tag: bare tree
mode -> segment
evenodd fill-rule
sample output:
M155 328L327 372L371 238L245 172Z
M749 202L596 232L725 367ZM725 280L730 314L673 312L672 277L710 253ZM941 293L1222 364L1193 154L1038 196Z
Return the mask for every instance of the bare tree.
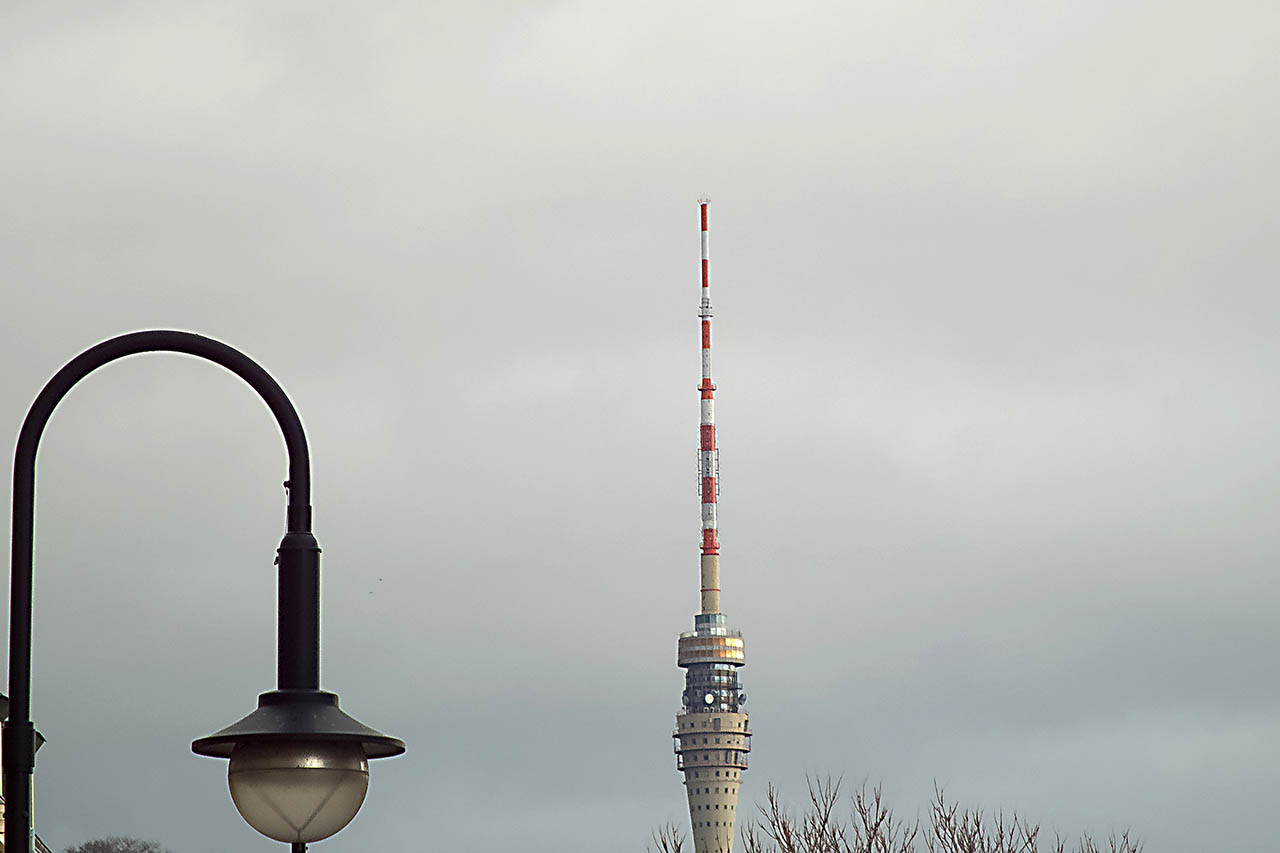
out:
M914 853L919 828L916 822L909 824L895 816L884 803L881 788L877 786L868 790L865 783L852 795L852 815L848 821L836 814L843 779L808 779L809 804L805 812L797 817L782 804L776 788L770 784L765 803L758 806L763 820L745 822L742 831L744 853Z
M1085 833L1073 846L1059 836L1050 843L1042 842L1040 826L1010 812L985 813L980 809L961 809L957 803L948 800L941 788L936 788L926 821L901 819L884 802L881 787L862 785L849 796L851 808L847 818L840 813L842 779L828 777L824 779L808 779L808 802L800 813L793 812L782 801L775 786L769 785L764 803L758 805L759 819L745 822L741 832L743 853L1142 853L1143 845L1126 831L1119 835L1112 833L1104 844ZM660 847L660 853L678 853L679 848ZM675 827L669 826L662 831L670 833Z
M157 842L117 836L87 841L77 846L65 848L64 853L172 853Z
M989 817L985 816L981 809L961 810L956 802L948 802L942 789L935 787L935 798L930 808L930 831L924 839L929 853L1038 853L1039 826L1029 823L1014 813L1007 816L1002 810ZM1064 843L1060 838L1054 853L1065 852L1062 848Z
M684 845L684 836L680 829L673 823L668 823L653 832L652 839L658 853L682 853ZM653 851L653 847L648 850Z

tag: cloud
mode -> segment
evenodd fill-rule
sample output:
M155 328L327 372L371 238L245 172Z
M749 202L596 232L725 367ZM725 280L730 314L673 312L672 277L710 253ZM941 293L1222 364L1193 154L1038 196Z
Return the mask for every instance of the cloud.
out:
M1275 364L1273 87L1277 17L1269 5L1238 1L1208 11L1139 4L593 4L560 2L458 6L11 4L2 14L0 247L8 288L0 302L0 420L15 433L40 384L77 351L117 332L162 325L205 331L254 355L293 397L312 439L317 533L325 550L324 679L353 714L408 741L406 757L375 766L369 803L343 838L363 847L441 846L565 851L643 846L651 828L685 809L667 738L680 682L672 645L696 604L696 196L710 193L726 612L747 637L755 742L746 800L774 781L794 790L806 769L883 777L908 813L939 783L966 801L1017 808L1063 831L1127 824L1167 851L1257 847L1274 760L1276 692L1263 678L1274 637ZM188 741L245 714L272 679L273 554L282 521L280 438L260 402L221 370L152 355L92 375L58 409L40 456L35 720L47 737L36 788L41 833L54 847L127 831L187 852L255 844L227 801L221 767L188 755Z

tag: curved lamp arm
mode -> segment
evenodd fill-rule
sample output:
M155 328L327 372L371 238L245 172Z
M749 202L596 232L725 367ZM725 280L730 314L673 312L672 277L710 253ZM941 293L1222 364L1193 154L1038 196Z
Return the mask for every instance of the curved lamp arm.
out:
M156 330L126 334L97 344L70 361L51 378L34 401L22 426L15 453L12 516L9 671L10 713L3 732L3 761L6 790L7 827L17 830L21 823L16 812L26 812L30 827L29 801L36 739L30 708L34 493L36 454L40 437L56 405L80 379L107 363L134 354L157 351L184 353L217 363L236 374L258 392L280 424L289 456L287 530L280 551L278 677L280 689L319 689L319 550L311 533L309 453L304 432L295 409L275 380L246 355L223 343L189 332ZM29 849L30 838L12 845L14 853Z

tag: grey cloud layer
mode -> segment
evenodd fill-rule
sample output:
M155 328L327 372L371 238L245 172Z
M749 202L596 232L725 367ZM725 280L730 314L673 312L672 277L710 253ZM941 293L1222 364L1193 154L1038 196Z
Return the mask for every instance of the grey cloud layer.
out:
M616 5L564 3L439 6L156 4L9 5L0 15L1 211L0 420L14 435L38 386L73 353L113 333L156 325L202 330L256 355L296 400L313 442L318 533L326 552L324 679L354 714L409 741L407 757L377 766L365 811L333 845L391 849L641 850L651 828L685 808L667 739L679 683L672 642L696 605L696 195L710 193L722 455L725 610L747 635L755 742L747 799L774 781L795 792L806 770L882 778L908 813L939 783L967 802L1019 808L1063 831L1131 824L1159 851L1265 850L1280 740L1274 658L1277 369L1274 221L1278 12L1269 4L950 3ZM78 388L51 423L40 466L35 713L50 743L41 753L36 818L55 849L106 833L157 837L182 853L267 848L234 814L219 767L186 754L188 741L241 715L272 681L272 552L279 534L284 460L270 417L233 379L182 359L150 357L113 366Z

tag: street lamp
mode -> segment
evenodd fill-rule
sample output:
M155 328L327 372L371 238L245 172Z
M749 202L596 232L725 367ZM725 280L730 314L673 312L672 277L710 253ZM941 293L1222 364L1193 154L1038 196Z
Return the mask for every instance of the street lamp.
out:
M3 774L5 790L4 848L8 853L33 852L32 783L37 736L30 715L34 490L36 450L43 430L56 405L80 379L104 364L129 355L157 351L179 352L216 362L242 378L262 397L281 426L289 458L287 529L278 551L278 606L277 689L259 696L258 709L239 721L191 744L196 754L229 759L228 776L232 799L244 819L263 835L292 844L293 853L342 829L357 813L367 791L368 759L400 755L405 749L403 742L367 727L339 710L337 695L319 690L319 547L311 531L309 452L300 419L282 389L259 365L232 347L199 335L174 331L144 331L115 337L86 350L59 370L40 392L24 420L15 451L10 606L9 684L10 712L3 726Z

